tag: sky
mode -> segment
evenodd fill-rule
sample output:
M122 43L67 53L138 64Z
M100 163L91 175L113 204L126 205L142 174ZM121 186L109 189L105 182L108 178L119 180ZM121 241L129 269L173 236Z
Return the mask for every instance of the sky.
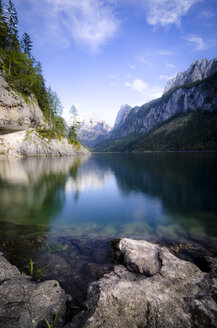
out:
M29 33L33 42L33 48L32 52L35 58L42 63L43 70L47 85L57 92L64 108L64 117L68 119L70 107L75 104L79 115L84 118L94 118L103 119L112 126L118 111L122 105L127 104L131 106L141 105L148 101L160 97L169 78L173 77L176 73L187 69L194 60L205 58L211 60L217 56L217 0L36 0L13 0L18 13L20 35L24 32Z

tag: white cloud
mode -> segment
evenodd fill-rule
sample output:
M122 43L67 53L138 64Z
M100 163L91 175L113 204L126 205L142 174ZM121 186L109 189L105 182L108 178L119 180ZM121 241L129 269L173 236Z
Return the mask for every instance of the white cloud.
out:
M133 83L125 82L125 86L129 87L134 90L140 93L143 93L146 89L147 91L148 85L148 84L143 81L139 79L137 79L133 81L131 82Z
M144 2L145 7L146 11L147 21L149 24L154 26L157 25L165 26L170 24L179 23L181 16L185 15L188 12L192 5L203 0L143 0Z
M202 50L204 50L208 48L208 46L202 38L198 36L192 35L186 38L186 40L192 44L194 45L194 49L197 51Z
M100 0L40 0L36 1L30 0L33 12L30 16L40 19L44 34L48 41L50 42L55 40L57 44L63 42L64 46L69 46L71 39L88 47L91 51L95 51L108 42L115 35L118 30L120 21L116 17L114 10L111 5Z
M133 70L137 67L134 65L129 65L129 67L132 71Z
M163 91L161 88L157 87L151 87L146 83L143 81L139 79L135 79L137 80L133 80L130 84L130 82L125 82L125 86L139 93L143 98L143 102L146 101L157 98L161 96Z

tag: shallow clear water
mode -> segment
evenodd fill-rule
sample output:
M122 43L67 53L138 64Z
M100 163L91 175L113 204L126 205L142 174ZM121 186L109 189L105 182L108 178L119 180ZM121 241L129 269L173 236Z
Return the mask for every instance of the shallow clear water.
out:
M43 264L52 261L56 263L67 273L63 280L71 279L73 270L75 282L77 275L91 276L95 277L95 273L108 266L107 254L108 248L103 241L123 236L128 237L156 240L173 240L196 241L204 244L217 241L217 153L145 153L143 154L93 154L89 157L74 158L37 158L0 160L0 248L6 251L12 262L20 264L20 268L32 257ZM50 243L61 244L61 250L54 252L45 251L45 246ZM52 277L64 276L60 269Z

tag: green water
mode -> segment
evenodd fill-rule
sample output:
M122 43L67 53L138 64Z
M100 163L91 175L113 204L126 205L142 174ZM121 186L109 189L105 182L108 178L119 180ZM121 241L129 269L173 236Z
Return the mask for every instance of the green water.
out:
M10 159L0 160L0 250L5 252L6 256L22 270L31 258L42 266L48 263L52 265L52 271L48 277L57 279L81 300L84 298L84 291L88 283L110 265L107 255L109 247L105 242L111 239L121 237L128 237L152 240L174 240L195 242L203 245L217 245L217 153L146 153L144 154L93 154L89 157L74 158L44 158ZM51 244L61 245L59 249L54 252L49 252L46 246Z

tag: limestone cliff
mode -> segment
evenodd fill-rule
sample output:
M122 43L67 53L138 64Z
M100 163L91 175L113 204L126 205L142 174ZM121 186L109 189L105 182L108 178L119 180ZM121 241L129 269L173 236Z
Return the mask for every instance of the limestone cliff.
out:
M180 72L174 77L167 82L164 92L165 93L171 89L175 87L183 85L190 82L193 82L205 79L210 76L217 71L217 58L214 59L210 61L204 58L205 59L200 60L200 59L193 62L187 70L183 72Z
M36 99L33 95L28 97L22 95L14 90L9 86L1 72L0 73L0 156L69 156L82 153L87 153L87 150L83 147L79 145L73 145L68 142L67 138L53 139L45 138L35 130L39 128L47 128L48 124L45 119Z
M132 107L130 107L130 106L126 104L127 105L122 105L116 117L115 123L113 129L114 130L118 128L121 124L123 124Z
M45 123L43 115L34 96L26 97L25 101L23 96L19 93L11 89L11 88L5 80L3 76L0 73L0 126L9 126L12 128L16 128L20 129L30 127L37 128L45 125Z
M3 135L0 138L0 155L7 156L27 157L38 156L71 156L81 154L87 154L88 152L84 147L79 144L75 145L70 144L66 138L56 139L50 139L42 136L34 130L23 130L25 131L20 131Z

